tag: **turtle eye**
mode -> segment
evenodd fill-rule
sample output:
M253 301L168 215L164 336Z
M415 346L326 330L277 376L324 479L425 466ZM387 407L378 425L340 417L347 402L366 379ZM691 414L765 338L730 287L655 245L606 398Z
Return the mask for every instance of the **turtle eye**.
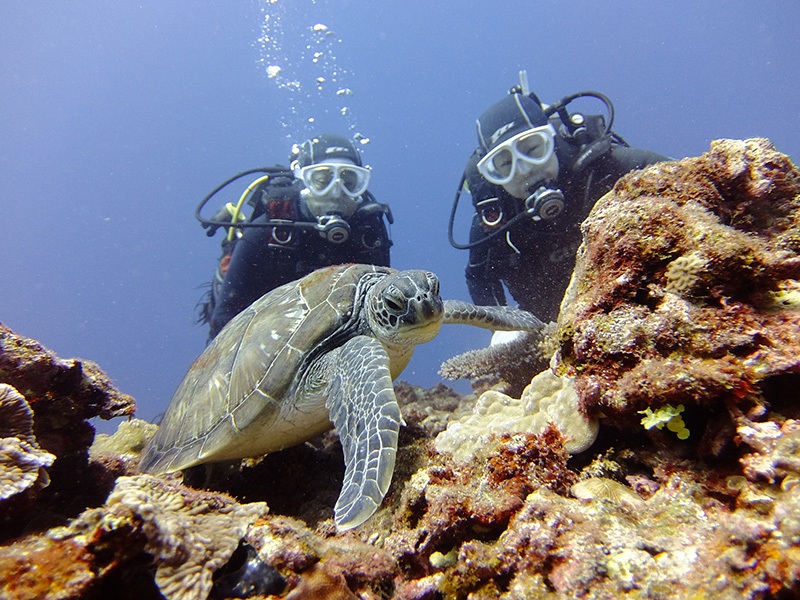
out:
M402 312L403 306L396 301L390 298L386 298L385 301L386 306L393 312Z
M439 295L439 289L440 285L438 277L434 274L429 272L427 275L428 282L431 290L434 295Z

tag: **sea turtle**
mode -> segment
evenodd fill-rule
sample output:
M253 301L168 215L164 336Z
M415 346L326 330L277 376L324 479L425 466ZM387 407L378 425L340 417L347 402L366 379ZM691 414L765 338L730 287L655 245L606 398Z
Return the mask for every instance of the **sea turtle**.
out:
M333 427L339 432L346 466L343 486L334 510L335 524L340 531L362 524L377 510L388 488L393 473L401 416L392 383L407 365L416 345L434 339L443 323L462 323L495 330L532 330L543 326L532 314L511 307L477 307L466 302L440 299L438 278L431 272L419 270L400 271L371 265L346 265L321 269L267 293L230 321L192 365L177 390L154 438L143 452L139 467L143 473L162 474L209 462L257 456L293 446Z

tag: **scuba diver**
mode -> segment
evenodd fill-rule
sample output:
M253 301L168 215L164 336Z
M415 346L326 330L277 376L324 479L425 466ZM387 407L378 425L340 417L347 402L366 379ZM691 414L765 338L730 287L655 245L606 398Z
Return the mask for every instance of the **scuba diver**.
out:
M378 203L367 189L371 173L369 167L363 166L360 154L352 141L337 134L322 134L292 147L289 167L279 166L255 169L238 174L215 189L197 207L196 216L211 237L222 226L227 234L222 243L222 255L206 301L200 304L200 321L210 324L209 340L214 338L227 322L261 296L279 286L299 278L319 268L344 263L363 263L389 267L391 242L384 218L391 224L393 220L389 205ZM265 173L247 188L237 204L227 203L210 220L200 216L202 209L211 197L233 181L254 173ZM240 212L245 201L252 209L248 219Z
M479 146L469 159L454 201L449 226L449 240L455 248L470 250L466 276L468 288L474 303L480 305L505 305L506 299L502 283L521 307L545 321L557 319L561 301L575 265L577 247L581 244L580 226L597 200L611 190L617 180L629 171L671 159L655 152L631 147L611 129L614 117L613 105L607 97L597 92L582 92L568 96L549 106L543 105L535 94L528 90L526 73L521 71L519 86L512 87L508 95L485 111L477 121ZM468 243L459 245L453 237L453 224L462 188L470 193L475 211ZM605 104L609 117L567 111L567 106L577 98L597 98Z

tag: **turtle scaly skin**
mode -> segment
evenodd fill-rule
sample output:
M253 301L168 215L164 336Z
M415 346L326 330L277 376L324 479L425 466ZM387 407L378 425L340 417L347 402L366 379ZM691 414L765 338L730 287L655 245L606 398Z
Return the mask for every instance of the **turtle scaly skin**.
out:
M417 345L434 339L443 323L458 323L499 330L539 329L541 322L528 312L506 307L476 307L466 302L441 300L437 276L427 271L400 271L368 265L346 265L323 269L269 292L229 322L191 367L176 391L157 433L143 453L139 467L142 472L159 474L209 462L258 456L304 442L334 425L341 439L346 467L343 487L334 510L335 523L341 531L361 524L376 511L387 491L393 473L401 415L391 383L407 365Z

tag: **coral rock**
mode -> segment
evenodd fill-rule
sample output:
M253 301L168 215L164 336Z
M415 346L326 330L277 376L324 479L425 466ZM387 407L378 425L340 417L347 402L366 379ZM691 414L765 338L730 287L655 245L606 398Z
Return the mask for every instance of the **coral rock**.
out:
M228 560L251 524L267 511L264 503L241 505L220 495L207 495L145 475L135 477L120 477L107 502L109 516L134 518L142 521L142 528L147 540L144 550L153 555L157 565L155 581L164 596L169 600L191 600L207 597L212 585L212 574Z
M525 389L520 399L515 399L494 390L485 391L479 398L471 416L449 422L447 429L436 437L436 447L438 451L452 453L457 461L469 461L475 454L476 448L481 447L493 435L505 433L511 434L524 433L540 434L552 423L559 428L566 439L565 449L572 454L582 452L591 445L597 436L598 420L588 418L580 412L572 378L566 376L558 377L548 369L535 376Z
M103 502L113 485L113 470L89 462L88 449L94 439L94 429L88 420L94 417L108 418L131 415L135 407L132 397L117 390L98 366L90 361L60 358L37 342L17 335L0 324L0 382L13 387L24 399L24 406L17 401L11 415L3 408L2 436L16 437L24 443L4 443L6 467L10 460L16 461L25 486L38 471L40 488L49 478L50 486L36 492L38 505L28 502L28 496L18 493L4 502L4 513L0 519L0 540L18 535L26 528L37 529L36 523L63 521L78 514L88 506L98 506ZM21 419L27 423L22 431L7 433ZM4 398L8 399L8 388L4 387Z
M791 476L795 480L800 473L800 421L788 420L782 426L775 422L753 423L746 423L738 426L737 433L741 440L757 451L742 457L741 462L744 467L744 475L754 482L763 480L773 483L784 481Z
M636 411L652 406L719 404L757 396L759 383L779 374L800 374L800 312L791 298L800 272L800 175L787 157L777 151L764 139L742 141L724 140L713 142L710 153L672 163L662 163L626 175L597 203L582 227L584 241L578 253L575 272L562 304L558 325L562 360L574 374L584 410L604 414L621 426L633 425Z
M61 359L36 341L16 335L0 323L0 381L10 383L31 402L34 412L38 413L40 404L53 405L53 410L59 411L62 417L86 419L97 417L105 419L132 415L135 409L135 403L132 397L117 390L102 370L92 361L77 359Z

